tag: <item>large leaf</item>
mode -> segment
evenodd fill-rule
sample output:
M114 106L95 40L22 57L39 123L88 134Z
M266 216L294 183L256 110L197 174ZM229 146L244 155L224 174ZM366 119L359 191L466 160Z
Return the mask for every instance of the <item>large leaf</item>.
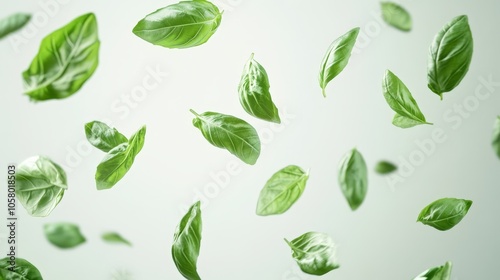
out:
M344 155L340 163L338 179L341 189L351 209L356 210L361 205L365 198L367 192L368 184L367 166L363 157L356 149L352 149L351 151Z
M15 258L15 263L11 263L9 256L0 260L0 279L5 280L44 280L39 270L32 264L26 260L18 257Z
M410 31L412 27L412 20L410 14L401 6L395 3L391 2L381 2L382 17L386 23L400 30L405 31Z
M416 280L451 280L451 276L452 264L451 262L446 262L444 266L436 267L432 268L425 271L415 278L413 279Z
M402 128L407 128L422 124L432 124L425 121L425 117L419 108L411 93L403 82L394 74L391 71L387 70L384 77L382 86L385 99L388 104L396 113L393 122L394 125Z
M424 208L420 213L417 219L417 222L422 222L423 224L431 226L439 230L444 231L448 230L452 228L456 225L464 218L467 213L473 202L470 200L451 198L444 198L433 202Z
M31 216L40 217L44 217L49 215L59 203L68 187L66 173L60 166L52 161L48 158L43 156L36 156L27 159L19 164L16 176L16 194L18 199Z
M109 243L119 243L124 244L130 246L132 246L131 242L130 242L119 234L115 232L107 232L103 234L101 236L103 240Z
M50 243L57 247L64 249L73 248L86 242L86 238L82 235L78 226L74 224L70 223L51 223L44 225L44 232L46 237Z
M100 190L112 188L116 183L122 179L132 166L136 157L143 147L146 133L146 127L144 126L135 133L135 134L131 136L128 142L120 144L108 152L108 153L97 167L95 178L97 189Z
M65 26L53 32L43 39L38 53L27 70L23 72L23 77L25 85L25 93L29 96L31 100L38 101L67 98L77 92L92 75L97 67L98 63L98 56L100 43L98 38L97 27L97 22L94 14L91 13L80 16Z
M245 66L238 89L239 93L239 99L242 106L247 113L255 117L272 122L281 123L278 110L272 100L269 89L270 85L266 70L254 59L254 55L253 53Z
M225 149L239 158L246 163L251 165L255 164L260 154L261 145L259 137L255 129L245 121L235 117L214 112L207 112L199 114L192 110L189 110L196 116L193 120L193 125L199 129L207 140L214 146Z
M220 24L222 14L217 7L208 1L202 0L194 0L192 1L183 1L158 10L148 15L137 23L133 30L133 33L144 40L153 44L169 48L187 48L196 46L206 43L215 32Z
M351 53L356 41L360 29L361 28L357 27L352 29L332 42L325 55L322 62L320 67L319 78L319 83L322 90L323 97L326 97L326 93L325 90L329 82L334 78L345 68L348 63Z
M26 25L29 21L31 19L31 15L30 14L20 13L16 13L5 17L7 18L0 19L0 39L20 29Z
M462 80L468 71L472 59L473 51L473 39L467 16L463 15L455 18L443 27L441 31L435 36L429 51L427 75L429 88L443 99L443 93L453 90Z
M286 212L301 196L305 188L309 175L299 167L294 165L290 165L276 172L266 183L260 194L258 201L256 213L259 215L263 216L279 214Z
M336 247L330 236L324 233L314 232L308 232L291 241L285 240L292 250L292 255L303 272L314 275L323 275L335 269L339 268L339 265L336 259Z
M105 152L108 152L120 144L128 142L128 139L115 129L110 127L104 123L97 121L86 123L85 128L86 137L91 144L97 148Z
M500 116L498 116L495 122L494 127L492 141L492 145L495 152L500 159Z
M197 271L197 260L199 255L202 229L202 224L200 202L198 201L190 207L187 213L182 219L175 232L171 251L174 262L179 272L188 280L201 280L201 279Z

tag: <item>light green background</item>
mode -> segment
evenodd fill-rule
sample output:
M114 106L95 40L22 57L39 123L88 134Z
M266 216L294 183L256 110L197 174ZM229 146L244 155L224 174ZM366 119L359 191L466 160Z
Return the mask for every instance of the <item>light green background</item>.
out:
M19 11L35 13L34 21L21 32L0 41L1 72L0 121L2 136L0 151L2 169L36 154L46 155L67 168L69 188L60 204L48 218L30 218L19 203L18 255L34 263L48 280L108 280L118 271L126 271L135 279L182 279L169 255L175 227L198 193L208 197L203 207L203 237L198 269L203 279L276 280L332 279L411 279L427 268L453 261L453 279L498 279L500 192L498 182L500 162L490 146L493 121L500 112L500 43L498 35L500 1L488 1L400 1L412 14L414 26L410 33L403 33L381 22L378 1L357 0L349 1L219 0L225 10L220 28L207 44L191 49L171 50L151 45L135 36L131 30L142 17L172 1L3 1L0 13L0 18ZM31 103L23 93L21 74L33 59L44 36L85 12L94 12L98 20L101 44L99 65L94 75L77 94L65 100ZM462 14L468 14L474 38L474 55L470 70L458 88L444 95L444 101L427 89L426 74L428 48L435 34L452 18ZM128 137L144 123L148 128L145 145L129 173L111 190L97 192L94 181L95 168L105 154L94 148L87 149L83 125L95 119L108 120ZM192 125L191 108L199 112L216 111L244 118L258 129L265 147L256 165L248 167L226 151L212 147ZM369 173L369 191L364 203L355 213L350 210L337 184L337 167L341 156L355 146L362 152L371 171L378 160L387 159L400 165L409 161L399 174L404 182L394 184L373 172ZM274 126L247 115L238 102L237 87L244 64L252 52L269 74L273 98L286 122L281 126ZM261 187L273 173L290 163L310 170L311 175L303 196L286 214L273 217L259 217L254 212ZM322 231L330 234L337 243L341 268L319 278L300 273L283 238L294 238L308 231ZM381 80L386 69L390 69L406 83L426 117L435 126L421 126L404 130L391 125L393 113L384 100L381 90ZM327 99L323 98L317 80L319 63L332 40L356 26L362 27L357 46L348 66L327 88ZM419 211L429 203L443 197L467 198L475 201L469 213L459 225L446 233L415 222ZM59 250L47 242L41 229L46 222L77 222L88 240L86 244L72 250ZM160 78L155 88L126 105L123 98L138 90L150 70L158 68L169 76ZM117 231L133 243L133 247L107 245L101 241L100 234L107 230ZM3 182L0 203L0 213L5 213L6 188ZM0 227L2 256L6 248L6 227ZM228 182L218 182L212 178L230 172ZM493 80L496 84L488 89L481 80ZM43 10L47 3L61 3L49 10ZM479 86L482 101L474 96ZM441 132L438 143L431 139ZM428 155L418 146L426 145Z

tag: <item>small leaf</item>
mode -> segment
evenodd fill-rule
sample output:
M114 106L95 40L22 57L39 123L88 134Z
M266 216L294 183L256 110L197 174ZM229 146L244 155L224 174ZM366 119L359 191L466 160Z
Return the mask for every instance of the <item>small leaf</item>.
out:
M344 156L340 163L338 179L342 191L350 207L354 211L361 205L365 198L367 192L368 182L367 167L363 157L356 149L353 149Z
M110 243L121 243L129 246L133 246L132 245L129 241L124 238L119 234L115 232L107 232L103 234L102 235L102 239L107 242Z
M492 145L494 150L499 158L500 158L500 115L496 120L494 126L492 141Z
M324 233L312 232L308 232L291 241L285 240L292 250L292 256L295 260L303 272L313 275L323 275L331 271L340 267L336 259L336 247L331 237Z
M128 139L115 129L110 127L104 123L98 121L94 121L86 124L85 129L86 136L89 142L95 147L103 151L104 152L108 152L120 144L128 142Z
M467 15L462 15L455 18L443 27L441 31L435 36L432 44L429 50L427 76L429 89L438 95L443 99L443 93L451 91L458 86L467 73L472 60L473 50L473 39L471 30L469 26Z
M144 145L146 131L146 127L144 126L129 138L129 142L120 144L108 152L108 153L97 167L97 170L95 175L96 185L98 190L109 189L111 188L122 179L132 166L136 157L142 149Z
M439 230L444 231L448 230L452 228L456 225L464 218L467 213L473 202L470 200L459 199L453 198L445 198L434 201L423 209L420 213L417 219L417 222L422 222L423 224L431 226Z
M91 13L80 16L65 26L55 31L47 36L42 40L38 54L33 60L29 68L22 74L25 86L25 94L29 96L31 100L38 101L67 98L77 92L92 75L97 67L98 63L98 56L100 43L98 38L96 18L94 14Z
M169 48L188 48L197 46L206 43L209 39L216 31L220 24L222 15L218 8L209 1L202 0L182 1L176 4L173 4L158 10L148 15L137 23L132 32L142 39L153 44Z
M281 123L278 110L272 100L271 95L269 90L270 86L268 76L266 71L254 58L253 53L245 66L238 89L239 93L239 99L242 106L247 113L257 118L268 121L277 123Z
M281 214L287 211L301 196L305 188L309 175L303 171L300 167L294 165L290 165L275 173L266 183L263 189L261 190L257 206L257 215L263 216Z
M446 262L444 266L436 267L432 268L425 271L414 279L415 280L451 280L451 276L452 264L451 262Z
M172 256L175 264L179 272L188 280L201 280L201 279L197 271L197 260L199 255L202 229L202 224L200 204L199 201L192 205L187 214L182 219L175 232L172 248Z
M383 80L383 94L388 104L396 113L393 122L394 125L402 128L407 128L422 124L432 124L425 121L425 117L420 110L411 93L403 82L394 74L391 71L387 70Z
M380 174L388 174L394 172L396 169L397 171L397 166L390 162L385 161L382 161L378 162L375 168L375 171Z
M407 10L406 10L401 6L395 3L391 2L381 2L382 17L386 23L402 31L410 31L412 27L412 20L410 15Z
M60 166L48 158L43 156L36 156L27 159L18 165L16 177L16 194L17 198L31 216L38 217L43 217L47 216L52 212L62 199L64 192L68 189L66 173Z
M82 244L86 241L85 237L82 235L78 226L74 224L68 223L53 223L44 225L44 231L47 238L49 242L55 246L63 249L72 248Z
M39 270L32 264L26 260L18 257L16 257L15 261L15 265L12 265L12 263L9 256L0 260L0 279L9 280L44 280Z
M345 68L348 63L351 53L356 41L360 29L361 28L357 27L352 29L340 37L335 40L330 46L321 64L319 76L319 83L322 90L323 96L326 97L325 89L329 82L339 74Z
M21 13L16 13L5 17L7 18L0 19L0 39L1 39L14 32L15 32L23 27L28 23L31 18L31 14Z
M198 128L206 139L208 141L214 146L225 149L239 158L246 163L251 165L255 164L260 154L261 145L259 137L255 129L245 121L235 117L214 112L206 112L198 115L194 110L189 110L196 116L193 120L193 125Z

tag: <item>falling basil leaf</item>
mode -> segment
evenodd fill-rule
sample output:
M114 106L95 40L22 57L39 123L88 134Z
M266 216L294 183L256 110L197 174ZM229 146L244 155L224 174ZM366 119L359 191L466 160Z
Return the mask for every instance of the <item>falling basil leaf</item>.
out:
M386 23L400 30L405 31L410 31L412 27L412 20L410 15L407 10L406 10L401 6L395 3L391 2L381 2L382 17Z
M285 240L292 250L292 256L296 261L302 271L309 274L316 275L323 275L331 271L340 267L336 259L336 247L331 237L324 233L314 232L308 232L291 241Z
M14 264L10 259L10 257L7 257L0 260L0 279L9 280L44 280L39 270L32 264L26 260L22 258L16 257Z
M341 189L350 207L354 211L361 205L365 198L367 191L368 184L367 167L363 157L356 149L353 149L343 157L340 163L339 174L338 178Z
M172 256L175 264L179 272L188 280L201 280L201 279L197 271L197 260L199 255L202 229L202 224L200 202L198 201L190 207L187 213L182 219L175 232L172 248Z
M397 113L393 120L393 125L403 128L407 128L422 124L432 124L425 121L425 117L420 110L416 102L412 97L411 93L403 82L394 74L391 71L387 70L383 80L383 93L388 105Z
M103 240L109 243L121 243L129 246L133 246L132 245L129 241L124 238L119 234L115 232L109 232L102 234L102 236L101 236Z
M473 51L473 39L467 16L463 15L455 18L443 27L441 31L435 36L432 44L429 50L427 75L428 79L428 85L429 89L438 95L443 99L443 93L453 90L462 80L468 71L472 59Z
M326 97L325 89L329 82L334 78L345 68L348 63L351 53L356 41L360 29L361 28L357 27L352 29L343 35L338 38L331 44L326 53L321 64L319 76L319 83L322 90L323 97Z
M55 246L63 249L72 248L82 244L86 241L85 237L82 235L78 226L74 224L68 223L53 223L44 225L44 231L45 235L49 242Z
M31 19L31 15L30 14L20 13L17 13L10 15L6 18L0 19L0 39L20 29L26 25L29 21Z
M137 23L132 32L142 39L153 44L169 48L185 48L194 47L206 43L209 39L216 31L220 24L222 15L218 8L209 1L201 0L196 0L192 1L182 1L176 4L173 4L158 10L148 15Z
M453 198L444 198L435 201L430 204L423 209L418 216L417 221L429 226L433 227L441 231L445 231L451 229L456 225L464 218L467 213L473 202L470 200L459 199Z
M127 143L123 143L110 150L98 166L95 176L96 185L98 190L109 189L113 187L116 183L122 179L132 166L136 157L144 146L145 135L146 133L146 126L144 126L132 135Z
M500 116L498 116L495 122L493 134L492 145L498 157L500 158Z
M390 162L385 161L382 161L378 162L375 168L375 171L380 174L388 174L394 172L396 169L397 171L397 166Z
M301 196L305 188L309 175L299 167L294 165L290 165L275 173L266 183L260 194L258 201L256 213L262 216L281 214L287 211Z
M432 268L425 271L414 279L415 280L451 280L451 276L452 264L451 262L446 262L444 266L436 267Z
M199 114L192 110L189 110L196 116L193 120L193 125L199 129L207 140L214 146L225 149L239 158L246 163L251 165L255 164L260 154L261 145L259 137L255 129L245 121L235 117L214 112L207 112Z
M16 180L16 194L17 198L31 216L38 217L44 217L49 215L59 203L68 187L66 173L60 166L52 161L48 158L43 156L35 156L27 159L20 164L17 169Z
M38 53L27 70L23 72L26 94L30 97L31 100L38 101L67 98L77 92L92 75L97 67L98 63L98 56L100 43L98 38L97 27L97 22L94 14L91 13L80 16L65 26L53 32L43 39Z
M85 129L86 136L89 142L94 146L104 152L108 152L112 149L120 144L128 142L128 139L115 129L110 127L104 123L98 121L94 121L86 124Z
M253 53L245 66L238 89L239 93L239 99L242 106L247 113L255 117L268 121L277 123L281 123L278 110L273 102L269 91L270 85L266 70L254 59L254 55Z

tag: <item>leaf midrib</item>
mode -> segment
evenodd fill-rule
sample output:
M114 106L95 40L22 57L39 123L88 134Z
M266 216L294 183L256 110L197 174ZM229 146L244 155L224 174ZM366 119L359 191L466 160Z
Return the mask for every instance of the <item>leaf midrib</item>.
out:
M204 21L177 25L173 25L162 27L152 29L148 29L136 30L136 32L146 32L155 31L172 28L180 28L195 25L204 25L215 21L219 18L221 14L220 13L217 15L212 19Z

